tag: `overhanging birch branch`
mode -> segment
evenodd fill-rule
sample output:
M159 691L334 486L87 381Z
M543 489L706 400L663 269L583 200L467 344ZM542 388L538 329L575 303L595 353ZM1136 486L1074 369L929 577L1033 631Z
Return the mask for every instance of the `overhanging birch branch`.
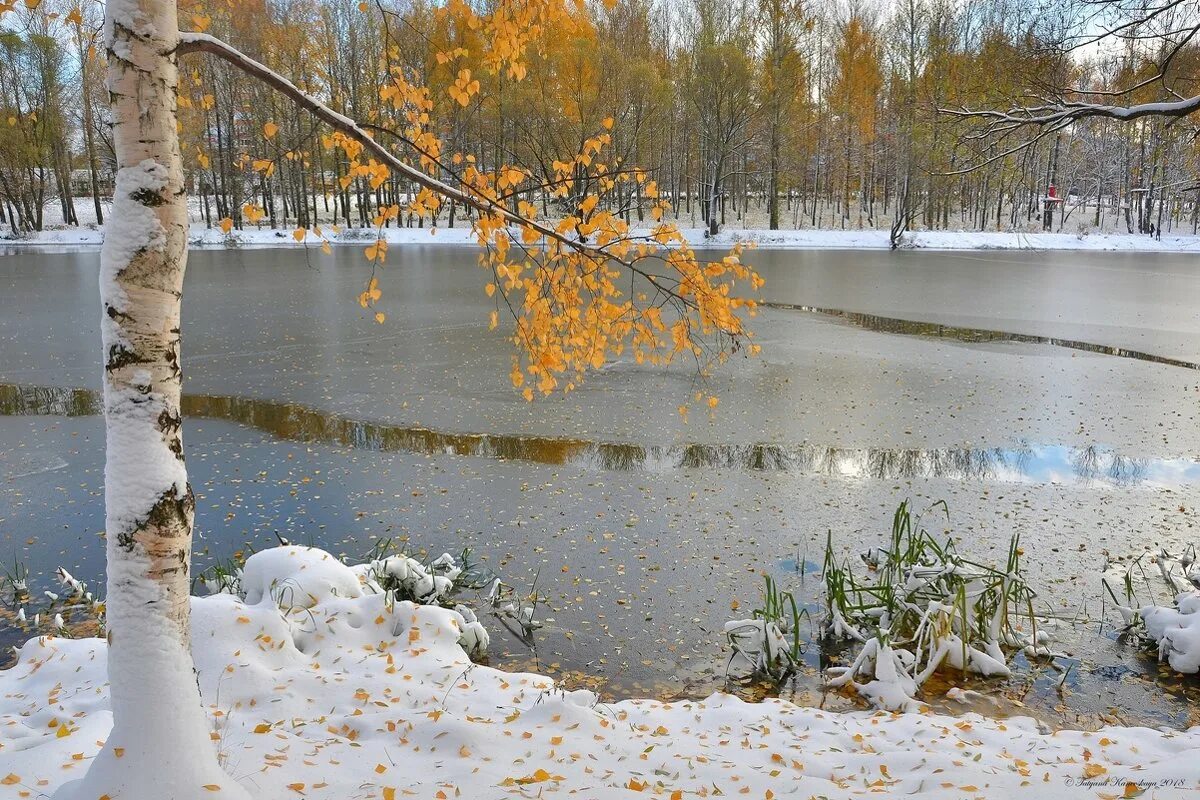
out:
M635 260L619 257L607 249L564 234L549 226L513 212L497 201L477 193L463 191L426 173L402 160L385 147L354 120L336 111L305 92L282 75L216 37L199 32L180 32L176 54L206 53L221 59L263 82L287 97L321 121L362 144L365 150L390 169L420 186L429 189L446 199L456 201L485 214L494 214L511 223L529 228L549 239L593 259L610 260L648 281L659 292L690 309L697 309L696 302L682 295L666 282L667 278L640 268Z

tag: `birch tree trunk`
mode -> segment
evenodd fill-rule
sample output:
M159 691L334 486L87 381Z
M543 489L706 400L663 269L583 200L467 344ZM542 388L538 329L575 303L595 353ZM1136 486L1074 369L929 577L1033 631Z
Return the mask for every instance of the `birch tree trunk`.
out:
M114 199L101 253L100 281L106 433L107 637L113 729L83 780L64 787L56 797L93 800L105 796L143 800L183 800L248 797L220 768L197 686L189 643L190 569L194 497L187 481L181 438L180 305L186 258L187 208L176 122L176 69L174 51L178 41L176 0L109 0L104 15L117 172Z

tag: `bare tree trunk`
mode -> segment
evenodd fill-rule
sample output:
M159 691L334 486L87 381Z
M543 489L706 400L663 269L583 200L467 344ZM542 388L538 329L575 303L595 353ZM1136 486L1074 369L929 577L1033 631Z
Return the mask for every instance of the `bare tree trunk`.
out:
M109 0L104 14L117 175L113 205L101 255L102 338L104 349L104 396L106 427L107 640L113 728L83 780L63 786L56 798L170 798L174 800L249 797L220 768L202 708L190 651L190 568L194 498L187 481L181 437L180 304L186 259L187 207L176 121L177 73L174 52L179 37L175 0Z

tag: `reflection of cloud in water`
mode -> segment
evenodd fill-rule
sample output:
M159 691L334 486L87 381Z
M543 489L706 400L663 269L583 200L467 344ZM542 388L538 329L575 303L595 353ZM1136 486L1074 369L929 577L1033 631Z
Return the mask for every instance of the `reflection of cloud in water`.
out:
M740 444L696 444L658 446L557 437L447 432L351 419L303 405L251 398L186 395L182 401L184 416L234 421L287 440L324 443L375 451L455 455L573 465L596 469L626 471L721 470L774 471L845 478L886 480L932 478L947 480L1164 487L1200 484L1200 461L1189 459L1138 459L1096 446L1074 448L1058 445L1024 445L1012 448L844 448L812 445ZM0 415L86 416L102 412L98 396L89 390L0 385Z

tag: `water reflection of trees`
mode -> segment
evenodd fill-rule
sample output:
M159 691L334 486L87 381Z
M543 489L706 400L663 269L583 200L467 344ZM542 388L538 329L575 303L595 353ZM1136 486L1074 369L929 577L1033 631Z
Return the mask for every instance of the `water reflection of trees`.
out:
M1020 446L1009 448L845 448L811 445L789 446L762 443L665 445L659 446L534 435L459 433L352 419L298 404L252 398L185 394L181 403L185 417L221 419L253 427L281 439L385 452L407 452L428 455L448 454L622 471L705 470L767 471L884 480L927 478L974 481L1039 479L1036 473L1048 467L1068 468L1072 477L1083 484L1100 480L1124 487L1144 481L1149 473L1186 476L1196 463L1185 460L1150 462L1094 446L1073 449ZM84 416L102 414L102 402L97 392L81 389L0 385L0 415Z
M102 413L102 406L98 393L90 390L53 387L43 387L12 385L0 385L0 415L23 416L90 416Z
M1147 471L1147 460L1121 455L1092 445L1072 450L1070 460L1074 474L1081 482L1088 483L1103 478L1116 485L1127 485L1139 482L1144 479Z

